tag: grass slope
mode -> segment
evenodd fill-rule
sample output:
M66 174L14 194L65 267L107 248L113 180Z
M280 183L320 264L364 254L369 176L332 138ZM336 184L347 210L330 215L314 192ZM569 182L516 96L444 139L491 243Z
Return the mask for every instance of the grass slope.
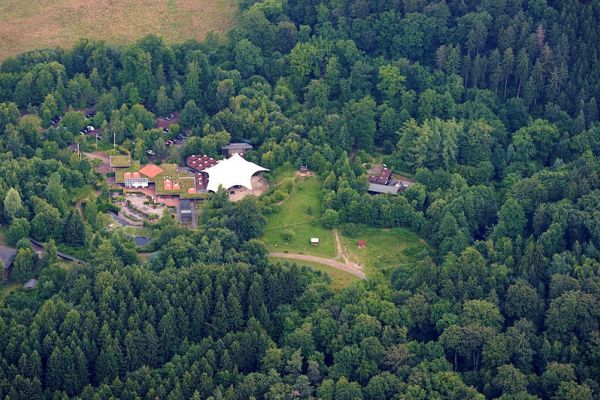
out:
M318 263L305 261L297 261L275 257L271 257L271 261L279 261L284 262L295 263L298 265L303 265L308 266L316 270L321 271L326 273L330 276L332 281L330 285L333 290L341 290L360 280L359 278L347 272L333 268L329 266Z
M109 43L118 45L130 43L148 34L156 34L163 37L167 42L179 42L189 39L203 39L209 31L223 32L229 29L235 21L238 3L234 0L118 0L97 0L93 1L71 0L0 0L0 60L24 52L42 48L63 47L71 47L81 37L104 40Z
M323 228L317 220L321 212L320 207L319 192L321 188L321 180L317 177L302 178L295 176L292 171L278 176L275 180L275 186L284 184L292 181L293 187L291 193L280 205L276 206L277 211L267 217L267 225L265 235L263 239L269 250L273 252L281 252L300 253L331 258L336 256L335 244L332 231ZM293 233L293 237L287 244L282 236L284 231L289 231ZM310 237L318 237L320 241L319 247L310 245ZM313 211L308 213L309 208Z
M388 268L402 266L410 267L414 266L419 259L422 253L429 251L426 242L410 231L402 228L383 229L364 227L360 227L352 237L343 236L342 241L350 257L356 262L367 267L367 273L379 272L383 272ZM358 248L357 243L358 239L365 239L367 244L365 248Z

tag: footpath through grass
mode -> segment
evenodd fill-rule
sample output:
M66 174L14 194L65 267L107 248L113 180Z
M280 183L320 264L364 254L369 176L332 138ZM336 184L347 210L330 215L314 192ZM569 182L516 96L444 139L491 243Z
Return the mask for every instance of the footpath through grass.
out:
M356 230L350 237L348 234L342 236L342 242L347 252L351 259L367 268L367 274L381 272L385 272L387 269L401 266L406 267L413 267L421 257L424 252L427 253L429 249L425 241L409 230L402 228L383 229L360 226ZM360 249L357 244L358 240L366 240L366 247Z
M275 211L267 217L267 226L263 240L271 252L279 252L299 253L332 258L336 256L335 242L332 231L320 226L319 219L321 209L319 194L322 184L321 179L315 176L303 178L295 175L294 171L288 171L279 174L275 179L274 187L288 195L277 205L272 205ZM311 246L310 239L314 237L319 238L320 242L318 246Z

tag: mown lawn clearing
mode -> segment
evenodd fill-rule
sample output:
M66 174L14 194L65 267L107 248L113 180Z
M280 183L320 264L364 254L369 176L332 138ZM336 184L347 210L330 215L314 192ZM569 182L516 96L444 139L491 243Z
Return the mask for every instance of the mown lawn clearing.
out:
M360 226L351 237L347 235L342 235L342 242L348 254L352 260L367 268L367 274L375 272L383 272L387 269L400 266L413 267L420 258L424 251L426 254L429 250L425 241L409 230L402 228L384 229L365 227ZM367 245L363 248L359 248L358 243L359 240L365 240Z
M320 206L319 193L322 184L319 177L309 177L303 178L287 174L281 174L275 181L274 187L283 191L289 189L280 186L291 185L290 193L278 204L272 207L276 210L267 217L267 226L263 240L270 250L276 252L285 252L315 255L333 258L336 254L335 243L332 231L321 226L319 219L321 210ZM315 247L310 244L310 238L318 238L320 243Z

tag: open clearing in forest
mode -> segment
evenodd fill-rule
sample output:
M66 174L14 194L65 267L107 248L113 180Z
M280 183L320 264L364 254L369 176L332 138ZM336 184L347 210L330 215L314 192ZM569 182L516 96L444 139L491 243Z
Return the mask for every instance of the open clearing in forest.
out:
M390 268L402 266L413 267L421 257L422 253L428 253L429 249L425 241L409 230L401 228L386 229L374 228L359 226L356 231L351 237L345 234L342 238L343 246L349 256L354 262L364 266L368 275L374 272L382 272ZM358 240L365 240L367 245L363 248L358 248Z
M290 194L276 207L277 211L267 217L267 226L263 240L270 251L308 254L328 258L336 257L335 241L332 231L325 228L320 224L319 219L321 212L319 193L321 189L321 179L315 176L303 178L296 176L293 172L282 174L274 179L275 187L285 192L286 185L292 185ZM319 238L320 242L318 246L312 246L309 241L313 237ZM288 231L292 234L292 238L286 241L283 234Z
M237 2L233 0L96 0L0 0L0 60L24 52L43 48L70 47L82 38L103 40L110 44L122 45L130 43L148 34L155 34L164 38L167 43L182 42L187 39L203 39L209 31L225 32L234 24L237 13Z
M324 228L318 221L321 210L319 195L322 185L320 178L315 176L301 178L292 171L281 171L272 178L272 188L285 194L285 198L273 207L277 210L267 217L267 226L263 240L272 255L272 259L282 259L302 265L316 266L331 276L333 288L345 288L350 282L367 276L372 277L385 271L390 268L402 266L413 267L424 252L428 252L427 244L411 231L401 228L385 229L357 226L353 235L341 235L339 231ZM319 246L311 246L309 242L311 237L318 237L320 241ZM367 241L366 247L359 249L356 242L361 239ZM284 234L287 230L292 239L285 241Z

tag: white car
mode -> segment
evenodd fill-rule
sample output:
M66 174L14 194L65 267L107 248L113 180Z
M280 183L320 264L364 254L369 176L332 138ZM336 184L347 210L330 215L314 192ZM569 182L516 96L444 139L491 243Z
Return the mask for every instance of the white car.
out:
M153 156L156 154L152 151L154 150L147 150L147 154L151 156Z
M87 126L88 131L94 131L94 127L92 126Z

